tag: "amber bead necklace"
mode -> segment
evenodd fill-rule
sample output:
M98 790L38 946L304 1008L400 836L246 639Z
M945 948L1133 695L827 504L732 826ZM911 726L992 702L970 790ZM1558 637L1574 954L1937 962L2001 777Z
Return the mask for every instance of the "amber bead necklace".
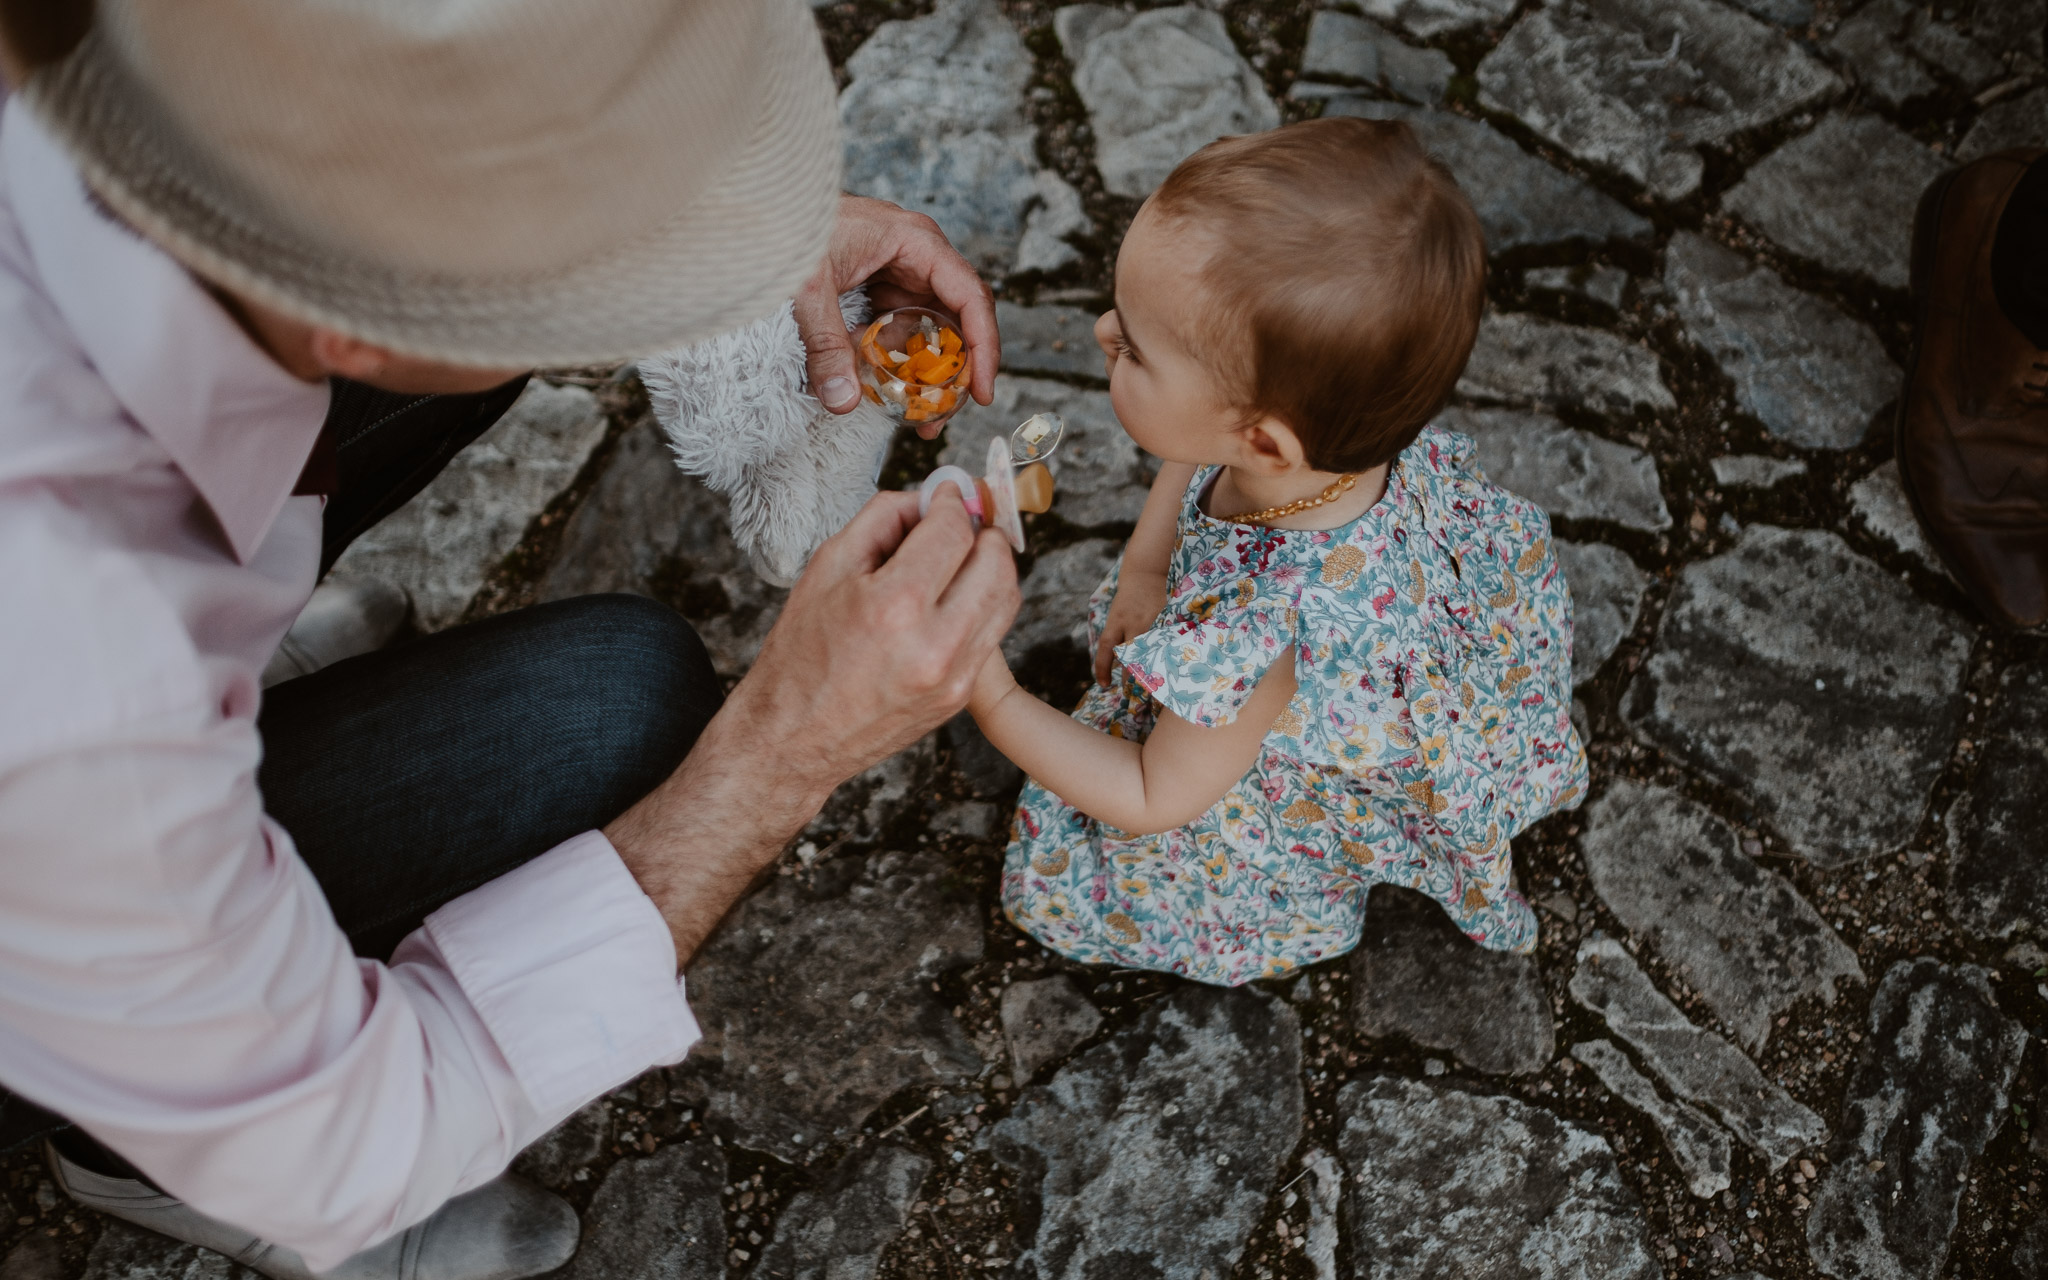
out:
M1344 473L1317 496L1301 499L1259 510L1222 518L1228 522L1252 524L1266 524L1334 501L1356 486L1357 473Z

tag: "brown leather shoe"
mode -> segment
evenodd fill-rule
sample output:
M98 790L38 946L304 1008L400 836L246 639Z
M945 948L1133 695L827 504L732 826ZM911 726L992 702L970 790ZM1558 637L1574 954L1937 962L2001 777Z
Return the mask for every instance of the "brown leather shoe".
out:
M1915 219L1911 279L1917 307L1916 348L1898 412L1896 451L1906 492L1925 533L1968 597L1991 619L2005 626L2028 629L2048 621L2048 353L2034 346L2005 316L1994 295L1990 265L1995 230L2014 188L2040 148L1989 155L1936 179L1923 196Z

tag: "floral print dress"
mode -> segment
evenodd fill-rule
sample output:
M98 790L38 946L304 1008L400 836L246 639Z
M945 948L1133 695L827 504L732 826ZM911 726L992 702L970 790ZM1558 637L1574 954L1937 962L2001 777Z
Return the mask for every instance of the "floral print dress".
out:
M1166 608L1153 628L1120 647L1115 687L1092 686L1074 716L1099 731L1142 742L1162 705L1198 726L1231 722L1272 662L1292 648L1299 690L1266 736L1257 762L1207 813L1175 831L1133 837L1077 812L1033 780L1020 794L1001 896L1012 921L1049 947L1079 961L1162 970L1225 986L1273 976L1350 951L1359 940L1367 894L1374 883L1400 884L1433 897L1467 935L1486 947L1527 953L1536 943L1537 920L1511 882L1510 839L1540 817L1581 802L1588 782L1584 754L1570 719L1571 602L1542 509L1483 479L1469 438L1431 426L1393 462L1383 498L1354 523L1332 530L1278 530L1213 520L1197 506L1217 469L1199 470L1181 503ZM1090 601L1090 643L1098 637L1117 576L1114 570Z

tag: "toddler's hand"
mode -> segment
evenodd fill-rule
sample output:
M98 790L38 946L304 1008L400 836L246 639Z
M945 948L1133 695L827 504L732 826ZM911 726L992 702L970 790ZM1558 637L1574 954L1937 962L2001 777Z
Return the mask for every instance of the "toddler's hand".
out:
M1109 686L1115 647L1151 628L1167 604L1167 584L1165 574L1131 570L1127 565L1107 612L1103 629L1094 657L1094 678L1100 686Z

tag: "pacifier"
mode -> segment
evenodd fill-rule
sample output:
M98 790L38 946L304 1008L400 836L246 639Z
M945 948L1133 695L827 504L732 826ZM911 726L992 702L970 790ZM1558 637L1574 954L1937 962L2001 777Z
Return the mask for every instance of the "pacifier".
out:
M1054 485L1052 474L1042 461L1055 451L1064 435L1064 421L1056 414L1038 414L1016 427L1007 442L999 438L989 441L984 475L976 478L957 465L943 465L929 474L919 489L919 518L928 513L933 494L944 483L954 483L977 527L988 525L1001 530L1017 553L1026 549L1020 513L1043 513L1051 507Z

